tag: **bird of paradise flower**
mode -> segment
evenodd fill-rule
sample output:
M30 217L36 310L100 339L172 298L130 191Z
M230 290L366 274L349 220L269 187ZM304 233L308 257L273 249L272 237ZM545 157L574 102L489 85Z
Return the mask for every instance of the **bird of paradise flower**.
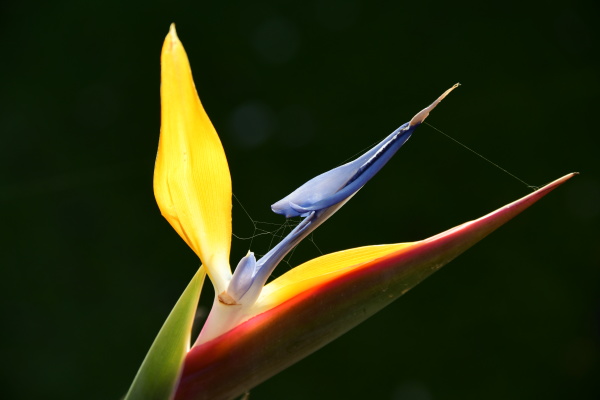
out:
M428 276L574 175L569 174L516 201L480 218L460 225L427 239L408 243L360 247L325 255L304 263L265 285L272 271L291 249L340 208L381 169L432 111L458 84L444 92L438 99L357 159L314 178L271 206L273 211L286 217L303 217L302 221L278 244L258 260L251 251L238 264L233 274L230 267L232 189L228 165L220 140L198 98L186 53L172 25L164 43L161 59L161 131L154 178L155 196L162 214L201 260L202 265L185 290L161 329L142 364L125 398L167 400L233 399L338 337L405 293ZM210 314L194 346L190 349L192 324L205 274L209 276L216 294Z

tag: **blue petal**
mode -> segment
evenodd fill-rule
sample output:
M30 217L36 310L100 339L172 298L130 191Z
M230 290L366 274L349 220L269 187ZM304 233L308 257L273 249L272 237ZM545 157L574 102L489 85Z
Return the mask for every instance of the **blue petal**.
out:
M253 252L248 252L248 254L240 260L235 270L227 290L228 294L235 300L238 301L248 290L253 280L254 275L256 274L256 259Z
M274 269L293 247L294 247L320 224L325 221L326 217L317 219L317 213L312 212L304 219L280 242L274 247L257 262L252 254L253 265L249 265L245 260L248 256L241 260L236 269L227 291L233 298L236 302L253 303L270 275Z
M415 128L420 125L429 114L458 84L444 92L436 101L417 114L410 120L392 133L377 145L355 160L315 177L278 202L270 206L275 213L282 214L288 218L297 216L306 217L286 237L257 262L252 253L243 258L236 269L226 294L230 295L237 304L253 304L273 270L291 249L339 209L387 163L396 152L410 137Z
M331 207L354 194L380 170L409 138L418 124L414 125L407 123L396 130L373 148L357 159L320 175L312 179L281 200L270 206L275 213L284 215L288 218L296 216L306 216L312 211L316 211Z

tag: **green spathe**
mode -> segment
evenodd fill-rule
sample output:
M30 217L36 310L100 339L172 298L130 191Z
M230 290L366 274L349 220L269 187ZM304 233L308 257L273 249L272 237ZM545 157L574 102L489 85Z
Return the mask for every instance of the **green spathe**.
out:
M191 331L202 286L206 275L203 267L200 267L177 302L158 334L139 369L131 386L124 400L167 400L171 398L180 375L181 366L190 347Z

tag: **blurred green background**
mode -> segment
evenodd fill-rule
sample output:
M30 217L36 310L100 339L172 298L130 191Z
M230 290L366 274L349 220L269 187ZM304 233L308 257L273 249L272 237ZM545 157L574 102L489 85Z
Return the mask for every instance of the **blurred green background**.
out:
M600 192L598 94L600 90L598 4L594 1L533 2L351 1L106 1L5 2L1 7L2 20L0 189L2 328L1 397L9 399L118 399L124 394L160 326L197 267L198 260L160 215L152 193L152 172L159 131L159 54L170 23L174 21L190 58L200 96L223 141L233 177L234 192L255 220L280 224L282 218L271 213L269 205L315 175L337 165L391 132L458 80L462 84L427 121L534 185L541 185L571 171L583 172L370 320L323 349L253 390L251 399L600 399ZM489 211L530 192L525 186L426 126L422 126L386 168L314 235L314 241L323 253L361 245L420 240ZM234 203L234 234L251 236L253 223ZM291 266L319 254L316 247L307 241L292 255ZM248 251L249 241L233 240L232 264ZM209 308L212 292L204 290L199 323ZM270 240L255 240L252 250L266 252Z

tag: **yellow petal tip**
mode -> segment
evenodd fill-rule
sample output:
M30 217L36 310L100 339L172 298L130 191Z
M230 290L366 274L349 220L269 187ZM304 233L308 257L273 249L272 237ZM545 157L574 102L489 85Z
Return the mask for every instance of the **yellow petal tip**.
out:
M170 26L169 32L166 37L165 40L163 48L163 52L173 52L174 48L177 46L181 45L180 39L178 37L176 30L175 23L172 23Z

